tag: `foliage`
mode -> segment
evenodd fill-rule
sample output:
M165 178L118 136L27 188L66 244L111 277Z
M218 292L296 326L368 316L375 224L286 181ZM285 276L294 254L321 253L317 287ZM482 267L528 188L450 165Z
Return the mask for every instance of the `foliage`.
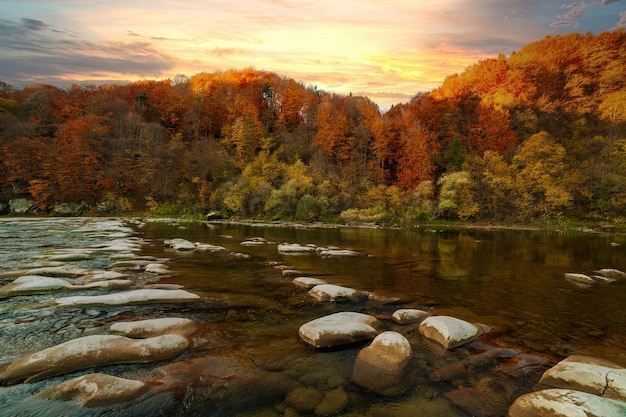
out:
M390 222L427 222L442 219L472 219L503 222L551 222L574 217L619 222L626 216L626 31L621 29L597 34L551 36L529 44L507 57L502 55L475 63L460 74L451 74L439 87L383 112L369 98L328 93L274 73L249 68L163 80L147 80L121 85L73 86L65 90L37 83L18 90L0 81L0 194L4 198L31 197L46 211L59 202L84 203L94 207L118 207L122 210L144 209L155 215L199 215L213 209L237 216L256 216L305 221L342 217L345 221Z

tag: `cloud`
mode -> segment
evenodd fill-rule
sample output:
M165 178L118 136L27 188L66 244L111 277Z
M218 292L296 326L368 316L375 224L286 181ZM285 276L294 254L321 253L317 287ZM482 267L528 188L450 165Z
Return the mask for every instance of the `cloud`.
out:
M626 30L626 9L625 11L621 11L619 14L620 19L614 28L615 29L621 28L625 28Z
M622 0L603 0L600 2L604 5L608 5L608 4L620 2Z
M44 22L40 20L33 19L27 18L22 18L21 21L23 25L23 27L30 30L39 31L44 30L49 28L49 25Z

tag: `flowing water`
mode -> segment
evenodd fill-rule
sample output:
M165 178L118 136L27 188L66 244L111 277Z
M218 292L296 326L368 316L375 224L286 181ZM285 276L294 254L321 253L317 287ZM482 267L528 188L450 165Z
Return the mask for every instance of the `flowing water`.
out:
M398 230L338 227L291 227L169 221L126 222L122 219L5 219L0 219L0 273L24 267L61 250L93 247L116 239L133 238L142 243L140 255L165 259L172 274L160 278L157 284L174 284L203 297L199 303L53 308L44 302L66 294L53 293L0 298L0 364L7 364L26 354L88 334L104 334L112 322L172 316L191 318L203 324L202 342L191 352L176 360L153 364L117 365L49 378L39 382L0 387L0 416L272 416L323 415L323 411L296 407L287 396L297 388L325 393L342 390L348 401L332 410L338 416L467 416L466 411L449 401L458 388L473 387L487 397L491 391L478 388L485 375L471 375L450 383L432 382L427 375L438 367L480 351L485 346L509 348L517 352L540 356L553 363L573 353L591 354L626 365L626 281L582 287L563 278L566 272L589 273L602 268L626 269L626 239L624 235L574 232L412 228ZM299 340L298 328L308 321L338 311L357 311L377 316L389 329L401 332L413 343L414 356L412 383L402 395L390 399L350 383L352 365L362 345L330 350L316 350ZM97 371L136 379L146 378L153 369L173 361L204 357L234 361L246 371L243 379L226 378L223 386L199 377L180 391L159 393L135 402L83 408L69 401L44 400L34 396L41 390L82 374ZM421 308L489 326L493 331L470 345L446 352L424 343L416 326L398 326L390 318L394 310L403 307ZM319 303L283 275L280 265L312 277L375 294L366 302ZM357 250L363 257L324 258L316 255L288 255L277 252L277 243L285 242ZM223 246L229 253L179 252L164 247L164 240L174 238ZM70 262L94 270L106 270L113 262L110 252L92 252L88 259ZM142 286L155 281L142 272L131 271ZM256 236L263 244L245 246L240 243ZM490 375L488 384L507 384ZM505 398L504 410L515 398ZM2 286L12 280L0 277ZM94 290L71 293L86 295Z

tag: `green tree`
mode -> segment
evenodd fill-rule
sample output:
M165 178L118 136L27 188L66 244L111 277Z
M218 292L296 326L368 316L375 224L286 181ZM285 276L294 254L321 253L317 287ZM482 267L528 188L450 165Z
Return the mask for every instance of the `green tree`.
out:
M438 212L440 216L448 218L456 218L464 220L474 216L478 213L478 206L474 199L473 190L472 192L473 184L472 179L469 173L464 171L445 174L441 176L438 182L440 188L438 208Z

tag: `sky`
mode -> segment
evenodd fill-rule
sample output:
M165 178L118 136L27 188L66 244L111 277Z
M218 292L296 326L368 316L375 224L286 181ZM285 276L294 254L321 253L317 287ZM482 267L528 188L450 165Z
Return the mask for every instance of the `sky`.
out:
M251 67L280 74L323 90L343 94L366 95L383 109L393 104L407 101L416 94L437 88L449 74L459 73L477 61L503 54L507 56L527 43L552 35L574 32L594 33L626 27L626 0L592 0L569 2L546 0L362 0L355 2L335 0L203 0L0 0L0 80L18 88L35 83L46 83L63 87L76 83L128 82L146 79L171 79L180 74L188 76L203 72L214 72Z

